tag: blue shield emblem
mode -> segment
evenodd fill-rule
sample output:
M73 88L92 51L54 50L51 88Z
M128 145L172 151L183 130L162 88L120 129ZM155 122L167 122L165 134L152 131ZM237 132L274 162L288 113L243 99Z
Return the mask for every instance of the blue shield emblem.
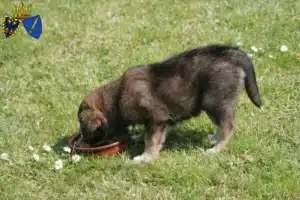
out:
M41 36L42 30L42 24L41 19L39 15L38 15L31 17L24 20L23 21L23 25L28 34L34 38L37 39Z

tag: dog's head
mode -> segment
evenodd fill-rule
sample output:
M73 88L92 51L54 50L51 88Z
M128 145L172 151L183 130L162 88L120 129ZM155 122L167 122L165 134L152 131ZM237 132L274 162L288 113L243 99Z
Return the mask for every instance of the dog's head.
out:
M95 93L84 98L82 102L79 107L78 114L78 118L80 125L80 129L79 131L81 135L81 140L86 143L91 144L101 140L106 136L106 130L108 127L107 120L104 114L101 110L100 105L100 100Z

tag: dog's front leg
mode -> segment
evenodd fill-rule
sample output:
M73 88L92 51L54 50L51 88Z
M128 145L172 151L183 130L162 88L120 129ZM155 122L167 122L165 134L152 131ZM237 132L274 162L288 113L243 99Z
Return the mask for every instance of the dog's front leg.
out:
M167 129L167 125L165 124L159 124L155 123L146 127L147 128L146 132L147 131L144 137L145 147L143 154L135 157L134 158L133 160L138 163L146 162L150 162L158 156L159 154L160 149L161 149L166 137Z

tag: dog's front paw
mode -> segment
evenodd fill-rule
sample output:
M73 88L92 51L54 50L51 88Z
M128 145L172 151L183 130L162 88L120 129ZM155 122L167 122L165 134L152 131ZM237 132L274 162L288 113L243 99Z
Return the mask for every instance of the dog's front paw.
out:
M134 157L133 160L135 163L141 163L143 159L142 160L142 155L141 155Z
M156 156L151 154L144 153L141 155L137 156L133 158L133 161L136 163L148 163L152 161L154 159L155 159Z

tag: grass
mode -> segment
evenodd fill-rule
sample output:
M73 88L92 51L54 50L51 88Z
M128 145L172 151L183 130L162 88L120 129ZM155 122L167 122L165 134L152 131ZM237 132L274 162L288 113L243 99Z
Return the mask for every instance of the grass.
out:
M40 14L43 22L43 34L39 40L33 40L22 27L12 39L5 39L1 33L0 42L0 81L1 85L0 130L0 153L5 152L9 155L9 161L0 160L0 194L2 200L52 199L210 199L300 199L300 116L299 112L300 108L300 2L295 0L261 0L257 1L237 0L220 1L190 0L183 1L177 0L134 0L130 1L78 0L38 0L33 2L33 14ZM259 111L243 92L237 108L237 124L235 134L229 148L217 156L210 157L203 154L201 150L205 145L205 135L215 130L205 115L188 121L171 130L165 147L156 161L145 165L137 165L130 163L132 154L141 153L142 144L136 144L127 152L115 157L97 159L85 158L77 163L72 163L67 155L62 150L64 138L73 134L78 128L76 116L77 108L83 97L95 88L118 77L129 67L161 60L175 53L191 48L212 43L236 44L243 41L243 49L251 54L251 46L262 47L264 52L255 53L253 58L259 86L265 109ZM0 13L11 14L11 0L0 1ZM55 160L60 158L64 160L64 168L60 171L50 170ZM32 153L28 149L29 145L34 146L41 159L38 163L32 159ZM45 154L41 148L43 144L53 144L55 151ZM288 45L288 52L280 52L280 45Z

